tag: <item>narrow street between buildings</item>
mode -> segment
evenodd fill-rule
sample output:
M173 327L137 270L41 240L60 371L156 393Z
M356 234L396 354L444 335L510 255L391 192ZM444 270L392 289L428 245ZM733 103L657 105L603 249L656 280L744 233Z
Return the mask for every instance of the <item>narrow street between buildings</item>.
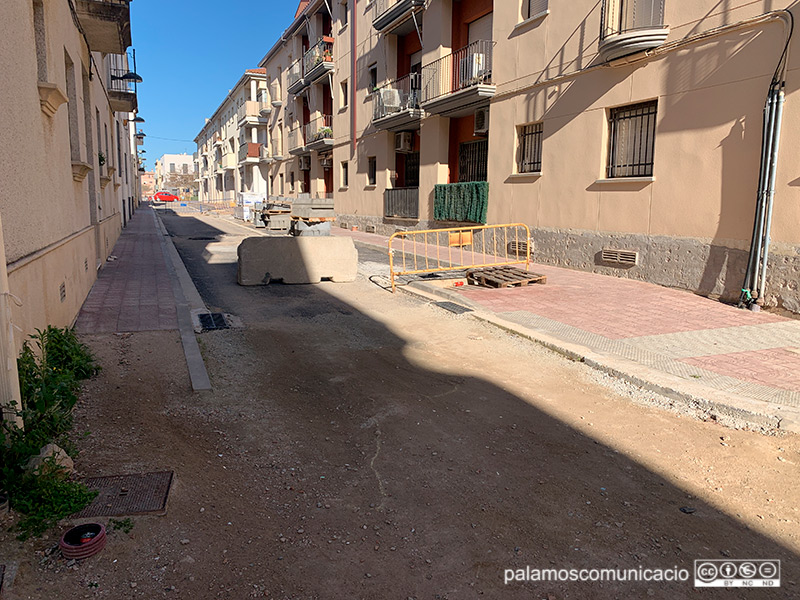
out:
M165 516L134 516L131 532L110 529L105 551L74 566L46 554L53 538L22 543L3 532L0 549L18 558L8 598L266 598L285 599L625 598L687 598L699 595L690 582L544 583L503 582L506 569L549 568L693 569L694 559L775 558L782 560L782 588L774 590L719 590L709 598L796 598L800 541L797 468L800 444L795 436L731 430L647 406L648 394L496 328L404 294L392 295L369 280L384 267L385 254L360 246L360 275L355 283L244 288L236 285L236 248L248 231L219 217L163 211L161 217L208 309L231 314L237 327L197 335L214 390L193 394L177 330L83 333L104 368L87 386L76 416L77 469L83 476L174 470L175 478ZM150 210L135 217L153 220Z

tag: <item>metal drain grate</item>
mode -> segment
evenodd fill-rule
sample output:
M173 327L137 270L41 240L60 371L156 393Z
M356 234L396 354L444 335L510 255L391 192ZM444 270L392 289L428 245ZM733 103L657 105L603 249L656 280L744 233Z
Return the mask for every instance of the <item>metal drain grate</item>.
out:
M204 331L226 329L231 328L223 313L202 313L198 315L199 322L203 330Z
M195 237L191 237L187 238L190 240L201 241L216 241L217 239L216 237L200 236L196 236Z
M434 302L435 305L445 309L456 314L461 314L473 311L471 309L453 302L445 301L440 302Z
M166 509L166 504L173 477L173 471L140 474L101 477L85 479L84 483L91 489L98 490L98 495L91 504L72 517L81 518L152 513L163 513Z

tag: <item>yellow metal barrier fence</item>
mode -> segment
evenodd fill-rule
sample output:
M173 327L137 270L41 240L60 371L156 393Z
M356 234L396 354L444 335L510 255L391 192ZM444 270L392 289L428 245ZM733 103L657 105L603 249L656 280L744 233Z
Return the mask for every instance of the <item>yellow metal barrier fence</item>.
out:
M526 224L517 223L513 224L473 226L397 232L388 239L392 293L396 290L395 277L405 275L431 273L482 267L525 264L526 270L530 262L530 230Z

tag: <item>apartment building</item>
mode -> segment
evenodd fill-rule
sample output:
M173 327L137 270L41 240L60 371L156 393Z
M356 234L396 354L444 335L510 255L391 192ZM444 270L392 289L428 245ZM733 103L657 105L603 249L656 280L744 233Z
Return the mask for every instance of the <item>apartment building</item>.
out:
M293 21L261 61L271 99L279 101L268 131L285 136L288 158L269 165L270 193L333 196L340 223L386 234L402 229L443 227L465 223L526 223L531 229L536 261L657 283L731 301L741 297L745 274L764 286L751 286L761 303L800 312L800 200L792 156L800 122L790 107L797 94L798 54L793 50L791 2L635 0L577 0L567 8L542 0L374 0L370 2L309 0L301 2ZM769 93L774 107L785 97L780 144L772 148L776 119L763 119ZM774 170L769 158L781 152Z
M156 160L153 173L156 190L184 188L190 183L194 182L197 169L196 162L193 155L185 153L179 154L165 154Z
M127 51L132 42L128 1L77 0L73 2L25 0L5 4L0 31L0 122L4 143L0 145L0 212L9 290L15 299L9 303L18 345L38 327L71 325L138 200L138 161L136 157L133 119L137 109L136 84L139 80Z
M266 199L267 195L272 192L269 173L274 163L280 164L283 159L281 133L275 126L280 100L273 103L264 69L249 69L245 72L195 138L198 149L195 156L199 187L199 201L227 206Z

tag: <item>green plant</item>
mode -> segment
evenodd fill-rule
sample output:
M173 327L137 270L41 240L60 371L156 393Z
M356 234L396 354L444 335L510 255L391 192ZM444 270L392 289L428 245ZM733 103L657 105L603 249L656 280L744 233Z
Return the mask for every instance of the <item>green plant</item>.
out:
M45 445L55 440L73 454L77 450L65 437L72 425L72 411L77 401L79 381L95 374L99 369L87 347L80 342L71 329L48 326L44 331L40 330L24 343L18 361L18 367L22 405L17 415L23 421L23 429L10 422L0 422L0 488L10 492L12 508L26 515L19 525L21 536L38 535L60 519L82 508L92 499L93 493L81 484L67 480L63 470L51 462L47 469L40 469L35 473L26 471L27 462Z
M119 520L112 518L109 521L109 527L113 530L120 530L127 534L132 530L134 526L134 522L131 518L127 518Z
M100 166L103 166L106 162L106 158L103 152L101 151L99 152L98 153L98 161Z

